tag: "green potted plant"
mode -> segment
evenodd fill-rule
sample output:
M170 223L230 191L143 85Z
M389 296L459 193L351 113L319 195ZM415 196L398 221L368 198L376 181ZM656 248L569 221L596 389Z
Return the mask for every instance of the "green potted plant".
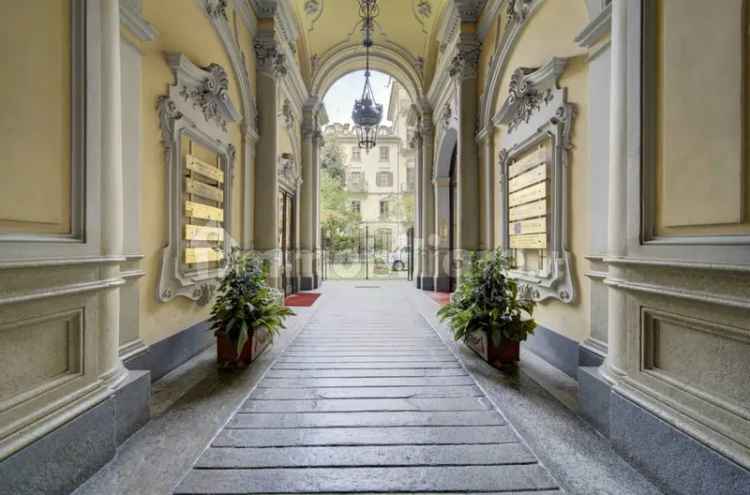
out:
M217 296L211 311L212 328L217 338L217 359L220 367L247 367L271 342L273 338L284 326L285 318L295 313L283 305L279 292L266 284L267 274L263 261L256 255L242 253L235 251L231 255L223 278L217 290Z
M535 302L521 296L516 281L506 276L510 261L498 250L481 257L473 255L450 302L437 312L442 321L448 320L452 327L454 338L462 341L490 364L509 364L519 360L520 342L526 339L536 326L532 316Z

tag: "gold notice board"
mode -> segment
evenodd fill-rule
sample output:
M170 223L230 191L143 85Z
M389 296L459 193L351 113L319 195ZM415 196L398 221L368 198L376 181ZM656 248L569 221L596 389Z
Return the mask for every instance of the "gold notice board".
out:
M184 215L183 215L184 253L183 260L185 264L193 267L197 265L213 267L221 263L224 257L224 214L225 208L224 199L224 172L220 164L220 155L194 142L190 142L188 147L190 151L184 156L185 161L183 190Z
M510 242L510 248L517 249L548 249L549 187L549 155L548 142L516 158L509 164L507 178L508 204L508 215Z

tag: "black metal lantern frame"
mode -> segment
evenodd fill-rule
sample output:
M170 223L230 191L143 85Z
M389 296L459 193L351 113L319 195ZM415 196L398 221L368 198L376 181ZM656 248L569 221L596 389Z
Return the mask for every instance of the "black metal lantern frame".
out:
M352 113L352 119L355 124L354 128L358 141L358 146L367 152L376 146L379 126L383 116L383 105L376 103L370 80L369 50L372 45L372 31L374 20L379 11L376 0L359 0L360 16L362 20L362 29L364 33L363 45L365 49L366 60L365 81L361 98L355 101Z

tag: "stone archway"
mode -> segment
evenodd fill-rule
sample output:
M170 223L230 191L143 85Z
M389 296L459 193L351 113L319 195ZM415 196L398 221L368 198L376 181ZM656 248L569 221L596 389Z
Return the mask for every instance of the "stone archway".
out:
M443 132L438 146L435 163L435 171L433 179L435 207L435 229L434 286L434 290L442 292L450 292L451 284L451 266L452 260L451 245L451 235L456 236L457 232L453 231L451 223L451 169L455 167L455 157L458 144L458 130L453 127L448 127Z

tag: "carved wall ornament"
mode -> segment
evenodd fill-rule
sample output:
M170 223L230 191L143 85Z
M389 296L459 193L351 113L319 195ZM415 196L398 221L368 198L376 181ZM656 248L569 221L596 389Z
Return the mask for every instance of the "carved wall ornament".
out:
M256 57L256 61L259 67L264 71L271 74L275 77L284 77L288 72L286 57L282 51L278 49L276 42L273 40L260 40L256 39L254 46Z
M302 184L301 176L298 165L294 156L290 153L282 153L277 164L277 173L279 180L281 186L291 192L294 193L298 187Z
M569 251L568 212L568 150L572 147L570 138L575 112L574 104L568 103L566 88L559 88L558 82L566 64L566 59L554 58L540 68L518 68L513 73L510 92L500 110L492 120L495 126L507 128L499 143L498 163L503 203L501 209L501 233L503 250L516 253L521 262L509 272L518 282L524 293L536 301L555 299L565 303L573 302L577 296L571 267L573 256Z
M291 129L294 125L295 121L295 117L289 99L285 99L282 105L282 110L281 114L282 114L284 120L284 124L287 129Z
M304 11L307 16L313 16L319 12L321 8L320 0L306 0L304 4Z
M525 21L529 13L533 0L508 0L506 12L507 18L509 23Z
M453 112L451 106L451 104L447 102L443 107L441 115L441 122L445 128L449 128L451 125L451 120L453 116Z
M525 76L537 70L539 68L534 68L518 67L513 74L509 86L509 95L507 100L510 104L516 106L508 126L508 132L510 133L522 123L528 123L530 117L533 112L540 109L540 105L542 98L538 91L525 80Z
M432 11L432 6L429 0L418 0L416 4L416 9L419 15L425 18L431 17Z
M449 64L448 71L451 78L458 78L467 79L476 78L478 66L480 58L480 43L476 37L476 33L461 34L462 38L456 46L456 52Z
M227 90L228 88L228 78L224 69L219 64L211 64L203 69L208 74L198 86L190 87L183 85L180 91L180 95L187 101L190 101L194 107L200 108L206 120L215 120L225 131L227 121L219 107L225 105L228 100Z
M232 186L235 173L236 150L230 139L228 124L241 122L241 116L228 95L228 78L223 68L215 63L203 68L196 66L184 54L174 53L165 56L175 78L167 94L159 97L157 105L168 176L168 243L163 250L161 272L157 294L159 300L164 302L181 295L204 305L210 301L218 279L222 274L230 246L230 235L224 235L212 241L222 254L213 256L214 264L188 261L188 253L192 248L185 239L187 196L188 156L191 152L183 146L184 137L217 155L217 163L210 166L218 178L206 186L213 198L222 198L217 204L222 207L202 206L204 211L222 210L221 225L231 225Z
M210 17L221 17L228 21L227 9L228 5L227 0L218 0L215 4L208 3L206 6L206 10Z
M490 128L497 97L500 92L499 88L504 75L509 71L506 66L521 35L531 15L546 0L511 0L506 3L507 20L504 29L498 30L498 38L495 44L496 47L490 58L489 67L481 93L485 98L484 104L479 108L480 118L480 126L483 132L487 132Z

